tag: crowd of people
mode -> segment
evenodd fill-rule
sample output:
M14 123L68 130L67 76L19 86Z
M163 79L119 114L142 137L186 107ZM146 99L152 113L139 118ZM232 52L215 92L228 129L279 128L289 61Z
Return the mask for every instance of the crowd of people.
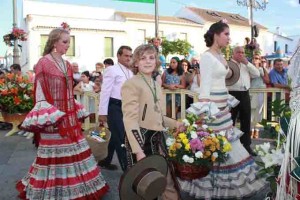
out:
M94 72L86 71L81 72L78 63L70 63L62 57L69 48L70 36L69 31L59 27L51 31L44 50L43 56L34 67L35 106L27 116L22 125L23 129L30 131L39 136L39 143L37 156L25 177L17 183L17 188L22 199L99 199L109 191L109 187L101 173L100 167L110 170L118 169L117 165L112 164L113 155L116 152L121 169L125 172L145 157L155 154L159 154L166 157L163 135L164 128L168 127L182 130L183 124L171 118L171 96L167 94L166 99L162 98L162 89L176 90L181 89L188 89L198 93L199 102L205 106L213 101L221 113L217 119L210 124L211 128L216 132L225 131L232 146L229 159L225 162L213 167L208 176L191 181L176 179L170 170L167 175L167 184L165 192L161 195L163 199L180 199L181 191L197 199L221 199L249 197L262 190L266 185L266 181L255 176L259 169L254 160L255 153L251 150L251 121L259 122L261 113L257 112L257 105L262 106L260 94L250 98L249 88L258 88L275 87L289 89L287 78L287 70L280 59L275 60L273 69L268 69L266 58L258 54L254 54L251 62L245 57L245 47L239 46L234 48L231 60L239 66L240 76L236 82L230 86L226 86L226 78L232 71L220 50L227 46L230 40L230 31L227 23L220 21L211 25L204 38L208 50L199 57L194 57L190 60L172 57L168 68L160 74L159 42L157 38L153 39L151 44L138 46L133 52L130 46L121 46L117 52L117 63L108 58L101 63L96 63ZM82 132L80 120L89 116L85 109L74 97L75 92L83 93L88 91L100 94L99 112L99 124L107 124L111 134L107 157L97 163L94 158ZM176 113L181 105L180 95L175 95ZM11 73L21 73L21 67L11 66ZM234 127L237 118L240 118L241 130ZM167 107L167 115L163 117L163 107ZM95 112L95 108L85 108L90 112ZM193 102L188 100L188 106Z

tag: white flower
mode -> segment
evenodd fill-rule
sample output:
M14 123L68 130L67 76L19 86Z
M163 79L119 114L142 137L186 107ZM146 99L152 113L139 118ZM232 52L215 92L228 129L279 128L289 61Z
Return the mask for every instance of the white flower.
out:
M175 140L175 138L168 137L166 141L166 144L168 147L174 144Z
M215 152L213 153L213 157L218 158L218 154L219 153Z
M220 130L219 135L224 136L225 136L226 132L225 131L221 131Z
M194 123L191 125L195 128L199 127L198 126L198 125Z
M190 157L186 155L185 154L182 158L184 162L188 162L189 158Z
M28 85L24 83L22 83L18 85L22 88L24 88Z
M274 165L274 161L271 155L269 154L264 155L266 156L261 157L262 160L265 165L265 168L268 168Z
M196 132L194 131L192 131L190 132L191 136L192 139L196 139L198 136Z
M282 163L283 157L284 159L284 154L283 154L281 149L274 150L274 148L271 152L273 153L271 155L274 162L273 163L277 165L281 165Z
M256 151L259 156L264 156L266 154L262 151Z
M195 157L198 158L203 158L203 153L201 151L197 151L195 154Z
M264 143L261 145L260 146L262 150L266 153L268 153L270 149L270 143L268 142L269 143Z
M194 158L189 158L188 161L188 163L194 163Z
M210 134L211 137L215 138L216 137L214 133Z
M202 124L202 128L206 130L208 127L205 123L203 126Z
M188 120L187 119L183 119L182 122L183 122L185 126L189 126L190 124Z
M27 100L31 98L26 94L24 94L24 99Z

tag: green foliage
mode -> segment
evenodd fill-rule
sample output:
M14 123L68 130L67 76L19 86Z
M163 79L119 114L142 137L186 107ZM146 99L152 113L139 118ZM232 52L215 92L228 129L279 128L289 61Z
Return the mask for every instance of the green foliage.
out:
M166 57L170 54L174 54L187 55L189 51L192 47L192 46L188 41L184 40L176 39L178 40L172 41L168 41L168 40L164 38L162 44L162 54Z

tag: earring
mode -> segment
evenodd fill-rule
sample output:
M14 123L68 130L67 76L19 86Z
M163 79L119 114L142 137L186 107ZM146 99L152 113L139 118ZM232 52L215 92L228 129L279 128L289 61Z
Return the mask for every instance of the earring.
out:
M53 51L55 52L53 53L57 53L57 50L55 46Z

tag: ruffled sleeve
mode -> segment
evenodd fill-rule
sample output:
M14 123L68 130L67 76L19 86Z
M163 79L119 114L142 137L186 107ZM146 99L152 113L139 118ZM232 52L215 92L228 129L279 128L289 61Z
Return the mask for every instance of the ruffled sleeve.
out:
M220 110L217 106L216 103L212 102L198 102L191 104L191 106L187 109L187 113L192 113L198 115L202 114L206 114L209 118L213 118L218 115L219 112L220 114Z
M85 107L81 104L75 99L75 104L77 116L78 119L83 119L89 116L91 114L84 108Z
M28 114L23 122L21 126L23 129L31 131L42 130L46 127L52 125L54 125L58 123L66 113L61 111L46 101L40 82L36 82L35 98L35 102L36 102L34 107Z

